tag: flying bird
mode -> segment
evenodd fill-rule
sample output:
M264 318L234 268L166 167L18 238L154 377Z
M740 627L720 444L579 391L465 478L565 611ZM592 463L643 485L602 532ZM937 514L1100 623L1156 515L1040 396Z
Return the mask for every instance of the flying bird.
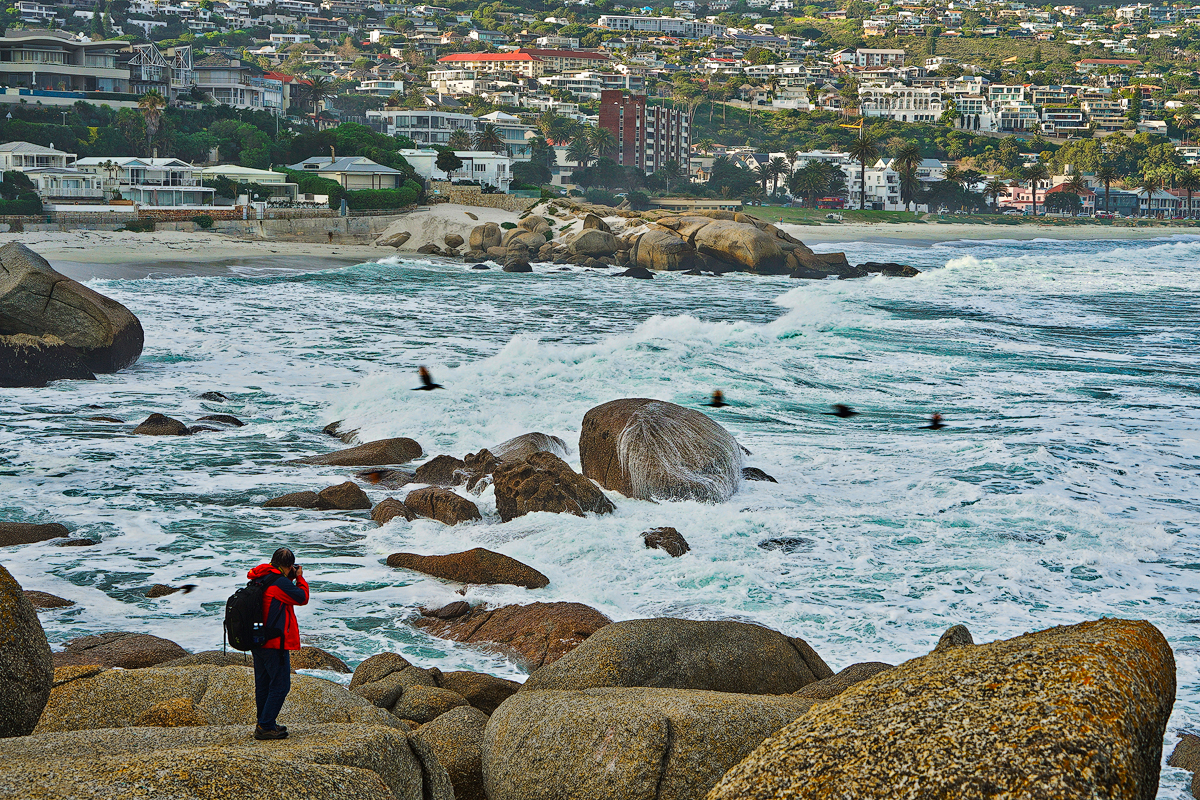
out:
M719 390L715 390L712 394L710 403L706 404L708 407L721 408L730 405L724 401L723 391Z
M831 407L835 410L831 412L824 412L825 415L834 416L841 418L851 418L856 416L860 413L855 411L850 407L843 404L835 404Z
M432 375L430 371L427 367L423 366L419 368L419 376L422 382L422 386L418 387L414 387L414 390L423 391L427 391L445 388L439 384L433 382Z
M942 421L943 417L939 413L934 413L930 419L930 424L923 427L920 429L939 430L947 426Z

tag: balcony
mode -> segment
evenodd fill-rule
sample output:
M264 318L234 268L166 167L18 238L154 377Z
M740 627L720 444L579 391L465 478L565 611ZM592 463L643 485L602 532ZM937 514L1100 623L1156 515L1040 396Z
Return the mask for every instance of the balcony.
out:
M103 199L105 195L104 190L97 188L61 188L55 187L41 190L41 195L46 198L53 199L61 198L66 199Z

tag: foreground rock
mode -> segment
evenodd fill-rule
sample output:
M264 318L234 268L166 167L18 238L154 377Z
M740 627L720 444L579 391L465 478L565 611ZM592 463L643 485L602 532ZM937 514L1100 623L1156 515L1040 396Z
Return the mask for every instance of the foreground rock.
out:
M488 722L488 716L477 709L468 706L453 709L420 728L413 736L428 747L446 769L454 789L455 800L487 800L483 787L482 756L485 728Z
M133 430L133 434L139 435L162 436L184 436L192 434L188 426L178 420L171 418L159 413L153 413Z
M377 504L371 511L371 519L381 526L398 517L410 521L418 517L402 501L389 497Z
M30 602L35 610L46 610L70 607L75 605L74 601L69 600L44 592L32 590L25 590L24 594Z
M702 413L667 402L647 399L624 399L609 402L591 409L584 417L579 444L579 454L584 475L608 489L640 499L696 500L706 502L723 502L738 490L742 480L742 450L729 432Z
M560 457L548 452L537 452L522 461L502 463L493 473L497 511L504 522L534 512L569 513L581 517L588 513L604 514L613 512L616 508L591 481L575 472Z
M418 516L437 520L447 525L455 525L461 522L483 519L475 504L451 491L441 487L427 487L411 492L404 500L405 507Z
M425 556L409 553L395 553L386 558L389 567L414 570L441 579L471 584L509 584L531 589L542 588L549 584L549 579L538 571L510 557L482 548L476 548L464 552L439 556Z
M318 501L317 508L324 510L368 510L372 508L371 501L362 489L352 482L347 481L341 484L329 487L317 493Z
M557 602L507 606L494 609L480 607L463 616L447 620L423 617L415 621L414 625L442 638L484 646L514 657L530 670L536 670L561 658L589 637L612 621L596 610L578 603Z
M296 460L290 463L313 465L346 466L383 466L405 463L420 457L423 453L419 444L412 439L404 438L395 438L370 442L337 452L314 456Z
M4 567L0 565L0 738L26 736L34 730L50 695L53 676L50 648L33 606L17 582Z
M807 685L791 695L800 698L818 700L825 700L834 697L855 685L893 668L891 664L880 662L863 662L849 666L831 677L826 678Z
M709 795L710 800L847 797L895 800L937 797L1034 797L1052 800L1086 798L1153 798L1156 794L1165 728L1175 697L1175 664L1171 648L1158 630L1147 622L1106 619L1051 629L984 645L951 647L899 665L824 702L770 738L722 779Z
M536 453L543 452L552 453L560 458L565 459L569 454L566 443L559 437L537 432L530 432L510 439L494 447L490 448L490 452L501 462L513 462L525 460Z
M806 642L757 625L727 621L700 621L660 618L618 622L601 629L556 663L539 670L526 681L521 691L553 689L581 689L613 686L694 689L751 694L782 694L794 692L815 681L833 676L833 672Z
M24 334L0 335L0 388L39 388L58 380L95 380L95 375L87 366L87 360L82 353L54 335L34 336Z
M428 747L387 726L313 723L290 724L288 739L272 742L255 742L244 725L218 727L130 728L45 734L0 742L0 796L47 798L196 798L202 800L261 800L264 796L350 800L455 800L450 779Z
M514 681L471 671L453 671L439 674L436 678L436 682L439 687L452 691L464 697L471 706L488 715L492 714L506 699L519 690L520 684Z
M127 727L155 705L179 697L189 698L215 725L254 725L256 715L253 669L249 667L193 665L132 670L106 669L58 684L54 687L37 727L37 733ZM292 687L280 716L280 723L341 723L399 725L397 720L339 684L302 674L292 675Z
M646 549L661 549L673 557L679 557L690 551L690 547L682 535L674 527L660 527L643 532L642 536Z
M581 691L523 691L508 700L492 715L485 732L483 764L484 783L488 800L549 800L561 797L562 786L571 786L571 798L653 798L657 800L688 800L701 797L729 767L739 762L766 738L807 711L813 702L789 697L759 696L702 691L640 688L606 688Z
M188 655L187 651L174 642L153 635L125 632L113 632L74 639L64 644L64 651L53 653L54 667L77 665L97 665L105 667L120 667L124 669L136 669L150 667L160 663Z
M0 334L6 341L0 344L0 358L12 359L20 343L7 338L21 334L37 338L42 342L25 352L23 375L30 382L20 385L41 386L47 381L69 376L63 372L109 373L131 366L141 354L144 336L140 322L127 308L54 270L46 260L24 245L13 242L0 247Z
M69 536L69 530L63 525L56 523L39 524L31 523L0 522L0 546L9 546L33 543Z

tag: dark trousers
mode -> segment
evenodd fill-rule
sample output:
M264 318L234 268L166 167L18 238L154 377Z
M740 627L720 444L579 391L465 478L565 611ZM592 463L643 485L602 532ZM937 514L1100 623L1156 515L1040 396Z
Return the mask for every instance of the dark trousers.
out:
M255 680L255 697L258 716L257 723L267 730L275 727L277 717L285 701L291 687L290 652L283 649L260 648L251 651L253 656Z

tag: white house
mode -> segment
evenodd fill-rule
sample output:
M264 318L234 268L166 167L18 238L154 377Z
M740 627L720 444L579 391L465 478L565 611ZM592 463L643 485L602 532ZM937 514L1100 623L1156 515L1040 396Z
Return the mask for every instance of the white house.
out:
M403 149L399 152L422 178L441 180L472 180L498 187L502 191L506 191L512 179L512 166L514 159L507 155L486 151L454 151L456 156L463 162L463 166L449 175L436 168L437 150Z
M119 192L122 198L141 206L164 208L189 209L213 205L215 190L202 185L199 168L175 158L118 157L90 157L76 160L76 166L80 171L106 180L105 184Z
M104 181L102 177L80 171L76 165L76 155L52 148L21 141L0 144L0 170L24 173L34 185L39 196L45 201L65 200L72 201L82 200L99 201L104 199Z

